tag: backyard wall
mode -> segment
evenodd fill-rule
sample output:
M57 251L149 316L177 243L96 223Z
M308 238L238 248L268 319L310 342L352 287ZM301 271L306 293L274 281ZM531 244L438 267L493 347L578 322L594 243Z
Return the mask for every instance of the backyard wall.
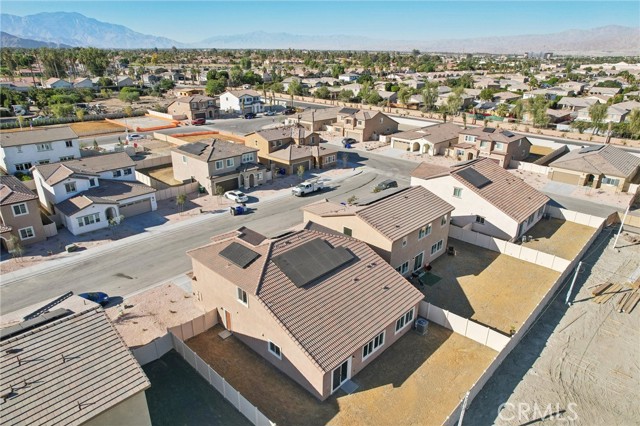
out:
M171 164L171 155L164 155L156 157L147 158L143 160L135 161L136 169L142 169L151 168L163 165L167 165Z
M532 163L528 163L523 161L519 161L511 160L509 166L509 168L527 171L535 173L542 174L546 176L549 172L550 168L545 166L537 165Z

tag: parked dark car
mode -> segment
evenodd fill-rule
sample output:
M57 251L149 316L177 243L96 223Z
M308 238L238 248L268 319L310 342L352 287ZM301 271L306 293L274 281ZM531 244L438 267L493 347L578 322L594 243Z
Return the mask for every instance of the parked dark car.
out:
M389 179L381 182L377 184L374 188L375 189L373 190L380 191L390 188L397 188L398 186L397 182L394 180Z
M291 107L288 107L284 109L282 113L284 115L291 115L296 113L296 109Z
M106 293L102 292L91 292L87 293L82 293L78 294L78 296L91 301L99 304L103 306L107 305L109 302L109 297Z
M247 119L251 119L256 118L256 114L251 112L249 113L244 114L244 118Z
M342 144L344 147L348 147L348 145L352 145L356 143L357 141L353 138L345 138L342 140Z
M197 119L193 119L191 122L192 125L202 125L206 124L206 119L204 118L195 118Z

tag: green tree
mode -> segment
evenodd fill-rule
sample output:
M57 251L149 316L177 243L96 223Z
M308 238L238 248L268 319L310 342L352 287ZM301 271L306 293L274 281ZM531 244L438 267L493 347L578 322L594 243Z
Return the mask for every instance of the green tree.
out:
M85 120L84 119L85 113L84 109L79 108L75 111L77 118L81 121Z
M628 117L628 128L633 138L640 138L640 107L632 110Z
M297 79L292 79L292 80L289 84L287 91L289 95L295 96L299 96L303 94L303 89L301 84L299 80Z
M521 122L524 116L524 114L526 110L525 102L521 99L517 101L516 101L512 110L512 113L518 122Z
M230 86L238 86L242 83L242 79L244 75L244 73L240 67L236 65L236 66L232 67L229 74Z
M303 165L298 166L298 167L296 172L299 179L302 180L304 179L305 169Z
M340 76L338 75L344 74L345 70L344 66L343 66L339 64L334 64L331 69L331 74L333 78L337 78Z
M370 105L378 105L381 101L382 103L383 99L379 94L379 93L375 91L371 91L367 97L366 99L366 103Z
M449 95L444 106L446 110L449 115L457 115L463 105L463 100L461 95L462 93L462 88L458 88L451 93Z
M182 193L183 194L178 194L176 197L176 205L177 205L179 209L181 214L182 214L184 206L187 200L187 198L186 194Z
M434 107L438 97L437 83L427 83L422 91L422 98L425 110L430 112Z
M344 90L344 89L340 91L338 95L338 99L344 102L349 102L354 98L354 94L352 90Z
M123 102L131 103L139 100L140 99L140 95L138 91L134 88L130 87L126 87L122 88L119 94L118 98Z
M103 77L110 62L109 60L108 51L90 47L81 49L78 56L81 63L84 64L91 74L97 77Z
M489 88L484 88L486 89L482 89L479 95L479 96L481 100L490 101L493 99L493 96L495 92L494 90Z
M397 97L401 104L403 104L406 108L409 99L412 93L412 90L408 87L402 87L398 92Z
M100 77L97 83L99 87L111 87L115 85L112 79L107 77Z
M241 58L241 65L242 69L246 70L250 70L252 67L252 63L250 58L248 57L245 57Z
M223 80L208 80L205 89L206 94L210 96L213 96L218 95L224 92L226 88L225 83Z
M601 130L602 130L605 118L606 118L608 106L605 104L596 103L589 107L589 117L590 117L593 129L593 134L595 134Z
M329 89L325 86L322 86L315 91L315 96L320 99L329 99L330 97L330 93Z
M497 115L501 117L506 117L509 113L509 108L507 104L506 103L502 103L498 105L495 112L496 114Z
M175 83L171 80L166 78L164 78L160 80L158 84L159 88L163 91L167 91L175 87Z
M543 128L547 126L550 120L547 114L547 110L550 104L546 98L542 95L538 95L534 97L527 100L527 110L531 116L531 119L534 126L538 128Z
M66 104L62 103L64 104L57 104L50 106L50 109L53 115L58 118L67 117L73 114L74 108L72 104Z

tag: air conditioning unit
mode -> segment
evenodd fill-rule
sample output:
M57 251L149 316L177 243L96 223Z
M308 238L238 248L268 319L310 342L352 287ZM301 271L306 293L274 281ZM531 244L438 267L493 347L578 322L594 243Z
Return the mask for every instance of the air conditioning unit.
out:
M418 333L423 336L427 334L428 329L428 325L429 323L427 319L420 317L416 320L415 324L415 328Z

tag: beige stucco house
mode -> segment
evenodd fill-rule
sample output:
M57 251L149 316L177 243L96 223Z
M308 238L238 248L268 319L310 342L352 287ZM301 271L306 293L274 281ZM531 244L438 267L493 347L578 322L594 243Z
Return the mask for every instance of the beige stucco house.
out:
M605 189L620 192L628 191L631 183L639 183L638 178L640 171L640 158L612 145L596 145L574 150L554 161L549 164L550 170L548 176L551 180L574 185Z
M381 258L365 243L325 228L325 232L305 229L272 240L244 228L212 238L212 243L188 252L193 264L193 289L197 304L207 311L217 310L220 322L239 339L270 363L320 400L324 400L374 360L387 348L412 328L423 295Z
M191 120L199 118L210 119L217 117L217 112L220 108L215 105L215 99L211 97L200 95L194 95L192 96L182 97L177 99L167 106L167 112L175 117L180 117L184 116L186 119Z
M469 160L480 157L489 158L494 160L504 168L508 168L511 160L518 161L522 161L529 155L531 144L525 136L513 133L507 130L486 127L464 129L460 131L458 145L461 152L455 151L455 155L462 160Z
M1 235L2 243L9 250L13 248L11 242L11 236L15 237L20 244L24 246L36 243L46 239L45 232L40 212L39 205L38 196L30 190L19 180L13 176L0 176L0 225L2 229Z
M224 191L242 188L246 189L261 185L271 180L271 172L263 165L258 162L257 154L258 149L249 147L242 144L218 139L209 140L185 144L172 149L171 153L174 177L178 181L196 180L204 187L209 194L216 194L216 187L219 186Z
M302 207L305 222L310 221L361 240L370 245L380 256L400 273L405 276L413 272L418 272L445 252L449 231L449 220L454 207L424 188L417 186L396 191L389 190L389 194L376 197L369 201L355 205L343 205L325 200ZM400 218L402 210L411 213Z
M429 155L444 155L449 147L453 146L458 142L459 134L462 128L453 123L449 122L402 132L394 134L391 138L391 147L397 149L413 152L425 153Z
M389 135L398 132L398 123L383 113L378 111L361 110L350 108L343 108L337 112L336 120L331 126L332 130L339 133L342 137L352 138L359 142L374 140L378 140L380 135Z

